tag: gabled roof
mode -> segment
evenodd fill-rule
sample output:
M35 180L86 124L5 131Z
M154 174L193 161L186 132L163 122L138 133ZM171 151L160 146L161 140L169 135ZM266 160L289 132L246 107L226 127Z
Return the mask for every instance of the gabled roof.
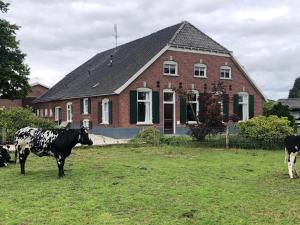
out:
M290 106L288 107L292 110L298 109L296 110L299 110L300 108L300 98L290 98L286 99L280 99L276 102L279 102L283 104L284 105Z
M118 46L117 49L113 48L98 54L67 75L42 96L36 99L35 102L43 102L55 100L93 96L109 95L118 93L117 90L122 90L121 87L127 82L134 79L134 75L143 70L148 63L160 54L167 50L166 46L195 48L201 50L228 54L231 52L186 21L185 21L166 28L134 41ZM112 58L112 66L110 62Z

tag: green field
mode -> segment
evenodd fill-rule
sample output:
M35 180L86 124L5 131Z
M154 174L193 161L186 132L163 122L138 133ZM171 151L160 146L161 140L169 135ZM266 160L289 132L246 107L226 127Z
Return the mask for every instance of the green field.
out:
M300 220L300 179L290 180L287 173L287 166L283 163L284 159L283 151L231 150L178 147L143 147L137 148L120 146L76 149L67 160L65 165L66 175L63 179L57 179L57 170L55 160L51 158L39 158L31 154L27 160L26 169L26 176L19 175L19 165L11 165L7 168L0 168L0 224L6 225L13 224L32 225L53 224L57 225L66 224L70 225L99 224L151 224L155 225L164 224L174 225L179 224L235 224L298 224Z

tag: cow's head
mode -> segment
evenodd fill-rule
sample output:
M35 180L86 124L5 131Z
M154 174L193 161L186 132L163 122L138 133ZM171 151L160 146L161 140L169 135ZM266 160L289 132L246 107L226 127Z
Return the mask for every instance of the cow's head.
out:
M83 127L81 127L79 133L79 143L81 143L83 145L92 145L93 143L91 139L89 137L87 129Z

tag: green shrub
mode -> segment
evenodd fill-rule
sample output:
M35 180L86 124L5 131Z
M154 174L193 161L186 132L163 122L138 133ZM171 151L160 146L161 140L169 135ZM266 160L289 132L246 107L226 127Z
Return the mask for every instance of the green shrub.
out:
M153 127L148 127L138 132L138 134L132 139L131 139L130 143L135 144L140 144L144 143L146 144L157 145L159 144L160 136L161 136L160 132L157 128Z
M130 141L131 144L135 144L139 145L143 144L152 145L156 146L160 144L171 145L187 145L192 143L193 141L192 137L186 135L182 136L176 136L162 135L158 129L154 127L150 127L142 130Z
M293 129L290 125L290 121L285 117L279 118L278 116L270 115L272 116L264 117L266 116L261 116L255 117L247 121L238 123L237 126L239 129L239 136L243 137L248 138L251 140L259 141L268 142L272 143L273 142L283 141L284 138L289 135L293 134Z
M173 145L188 145L192 143L193 142L193 138L190 136L185 135L183 136L173 136L161 135L160 138L159 142L160 144Z
M7 130L7 139L8 141L12 141L14 137L15 132L19 129L27 126L45 128L54 128L55 126L56 125L52 122L43 118L36 117L33 113L31 109L32 108L12 108L10 109L0 110L0 128L3 128Z

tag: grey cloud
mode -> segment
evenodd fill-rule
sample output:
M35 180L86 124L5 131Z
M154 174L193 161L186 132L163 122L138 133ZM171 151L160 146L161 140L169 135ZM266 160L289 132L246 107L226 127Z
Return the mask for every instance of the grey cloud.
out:
M185 1L175 0L171 2L148 0L133 0L129 1L115 0L38 0L8 0L11 4L9 13L4 17L22 27L18 33L22 48L27 54L27 62L31 68L31 79L43 81L51 85L98 52L114 47L113 26L118 23L119 39L119 44L125 43L171 25L187 20L216 40L234 53L249 73L252 78L269 98L281 98L286 96L296 77L300 76L298 68L300 55L300 16L298 12L300 8L300 2L291 0L262 0L258 1L246 0L241 1L237 0L189 0ZM265 19L264 12L271 13L274 8L275 15ZM280 13L281 7L288 12ZM245 15L250 12L250 16Z

